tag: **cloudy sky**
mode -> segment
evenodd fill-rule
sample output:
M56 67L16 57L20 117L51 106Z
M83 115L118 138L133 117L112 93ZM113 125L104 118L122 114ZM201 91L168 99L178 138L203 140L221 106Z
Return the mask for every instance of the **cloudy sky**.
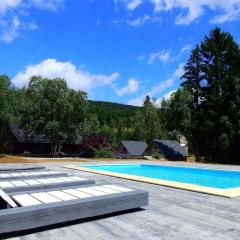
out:
M27 85L30 77L34 75L41 75L49 78L62 77L67 80L69 87L86 91L90 99L118 102L127 104L140 105L147 94L158 99L171 93L178 88L184 65L192 48L215 26L219 26L224 30L230 32L239 43L240 41L240 0L119 0L0 0L0 74L9 74L15 87L22 87Z

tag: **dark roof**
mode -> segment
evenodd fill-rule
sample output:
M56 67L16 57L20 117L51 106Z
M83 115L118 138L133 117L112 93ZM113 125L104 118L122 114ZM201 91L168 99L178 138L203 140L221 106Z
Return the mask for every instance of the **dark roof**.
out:
M50 138L43 134L27 134L27 132L20 128L19 129L19 125L15 124L10 124L10 129L13 135L14 135L18 142L23 143L40 143L51 144L52 142ZM75 142L71 141L68 137L64 142L64 143L73 144L80 144L82 141L82 136L78 136L78 138Z
M35 143L51 143L51 140L49 138L42 134L27 134L26 131L23 130L19 128L20 127L16 124L10 124L10 127L11 131L18 141L22 143L28 142Z
M120 142L124 145L124 146L128 153L133 156L142 156L147 148L149 146L145 143L147 142L141 141L126 141L124 140Z
M186 150L181 146L179 142L170 140L161 140L155 139L154 142L155 144L163 154L165 157L174 158L183 157L187 157L189 156Z

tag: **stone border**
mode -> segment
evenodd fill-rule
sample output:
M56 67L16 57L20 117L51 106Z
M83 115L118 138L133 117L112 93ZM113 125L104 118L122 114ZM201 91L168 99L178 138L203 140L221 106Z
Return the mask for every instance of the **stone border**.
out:
M105 175L115 177L133 180L136 181L149 183L154 184L175 188L182 189L190 191L199 192L213 195L230 198L239 197L240 195L240 188L235 188L223 189L207 187L198 185L183 183L171 181L157 179L153 178L137 176L133 175L123 174L113 172L98 170L87 168L77 166L73 165L70 165L66 166L62 166L65 168L83 171L88 172Z

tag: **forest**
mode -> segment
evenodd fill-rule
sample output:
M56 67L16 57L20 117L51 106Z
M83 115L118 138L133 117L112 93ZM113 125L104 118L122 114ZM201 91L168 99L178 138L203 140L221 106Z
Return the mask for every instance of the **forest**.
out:
M197 161L238 164L240 140L240 46L229 33L223 31L219 28L215 28L192 50L184 69L184 73L181 78L182 82L178 90L168 99L163 99L159 105L152 97L147 95L142 106L138 107L121 104L88 100L86 92L78 91L69 88L65 80L60 78L54 79L47 79L40 76L33 76L30 80L28 87L21 89L16 89L11 83L11 79L6 75L0 75L0 131L4 131L7 124L16 123L28 133L44 134L52 140L53 144L51 152L53 155L57 154L66 138L76 139L81 135L83 139L83 148L86 156L110 156L112 151L121 140L144 140L150 145L154 139L169 139L178 140L183 136L187 139L189 151L196 156Z

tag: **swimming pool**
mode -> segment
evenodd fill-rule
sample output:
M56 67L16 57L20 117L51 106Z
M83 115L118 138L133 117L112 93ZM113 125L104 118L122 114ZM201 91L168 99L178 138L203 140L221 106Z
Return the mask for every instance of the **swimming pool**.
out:
M129 164L125 165L92 165L77 167L75 165L75 169L97 173L140 181L184 189L189 190L213 194L223 196L229 197L233 197L240 196L240 171L233 171L217 170L196 168L184 167L179 167L159 165L145 164Z

